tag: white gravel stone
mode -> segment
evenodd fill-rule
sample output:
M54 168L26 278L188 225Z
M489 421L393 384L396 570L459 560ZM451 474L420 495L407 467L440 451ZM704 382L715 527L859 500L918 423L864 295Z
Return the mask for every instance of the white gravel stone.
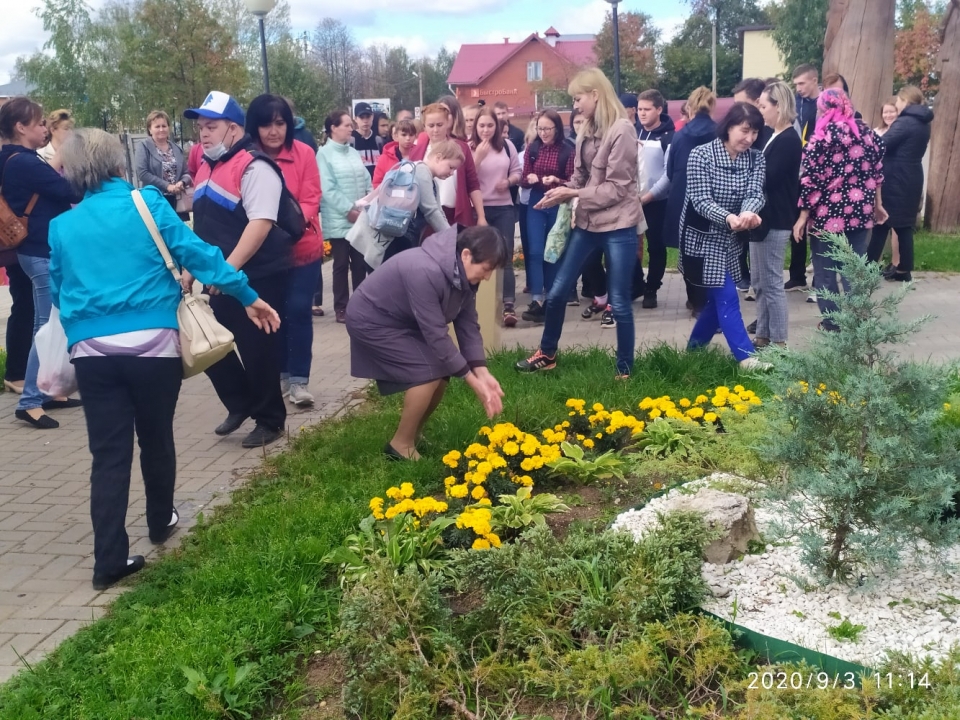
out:
M703 578L715 596L705 599L703 609L757 632L872 668L883 662L889 649L941 659L953 643L960 643L960 606L949 598L960 598L960 545L945 550L945 563L923 566L907 555L895 575L879 572L862 587L850 587L835 583L806 592L792 578L811 578L811 573L800 561L800 550L792 545L767 545L761 555L748 555L725 565L703 564ZM749 485L749 481L723 474L715 474L673 490L639 510L630 510L618 516L612 528L628 531L639 539L656 526L656 516L672 495L693 492L695 488L733 481ZM856 642L835 640L826 631L841 622L828 614L837 612L852 623L866 626ZM764 536L777 514L761 503L755 507L756 524Z

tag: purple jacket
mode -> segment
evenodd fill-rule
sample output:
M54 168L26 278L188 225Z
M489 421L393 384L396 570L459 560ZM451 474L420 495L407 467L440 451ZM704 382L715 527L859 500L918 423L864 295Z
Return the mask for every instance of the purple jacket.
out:
M351 374L356 377L404 383L420 384L452 376L465 376L471 368L487 365L476 310L476 287L467 284L464 269L456 250L457 228L453 227L425 239L421 247L399 253L381 266L355 291L348 304L346 315L347 330L351 338ZM451 322L458 340L456 345L447 330Z

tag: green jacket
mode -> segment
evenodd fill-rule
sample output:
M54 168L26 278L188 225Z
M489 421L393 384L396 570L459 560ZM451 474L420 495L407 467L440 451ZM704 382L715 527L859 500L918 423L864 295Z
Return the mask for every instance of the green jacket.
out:
M317 152L317 160L320 174L322 194L320 208L323 238L345 238L352 225L346 217L356 202L372 191L371 177L356 150L349 145L343 145L330 140Z

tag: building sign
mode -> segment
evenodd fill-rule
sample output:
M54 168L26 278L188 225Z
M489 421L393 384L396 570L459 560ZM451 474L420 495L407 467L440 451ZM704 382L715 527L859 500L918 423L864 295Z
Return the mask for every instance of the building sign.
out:
M472 88L470 92L470 96L476 98L482 96L497 96L518 95L519 93L518 88L508 89L486 89Z

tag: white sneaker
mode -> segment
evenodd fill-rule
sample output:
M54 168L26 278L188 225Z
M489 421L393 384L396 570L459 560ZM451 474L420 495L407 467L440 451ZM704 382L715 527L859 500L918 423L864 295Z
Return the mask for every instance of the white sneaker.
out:
M764 371L772 369L773 366L769 363L763 362L754 357L749 357L739 362L741 369L749 370Z
M314 405L314 398L311 393L307 390L306 385L298 383L291 383L289 387L289 400L295 405L299 407Z
M747 301L756 301L756 293L755 289L751 286L747 291L744 299Z
M817 297L815 292L811 292L808 296L806 300L807 303L816 303L817 301Z
M282 395L285 398L289 396L290 392L290 382L289 378L281 378L280 382Z

